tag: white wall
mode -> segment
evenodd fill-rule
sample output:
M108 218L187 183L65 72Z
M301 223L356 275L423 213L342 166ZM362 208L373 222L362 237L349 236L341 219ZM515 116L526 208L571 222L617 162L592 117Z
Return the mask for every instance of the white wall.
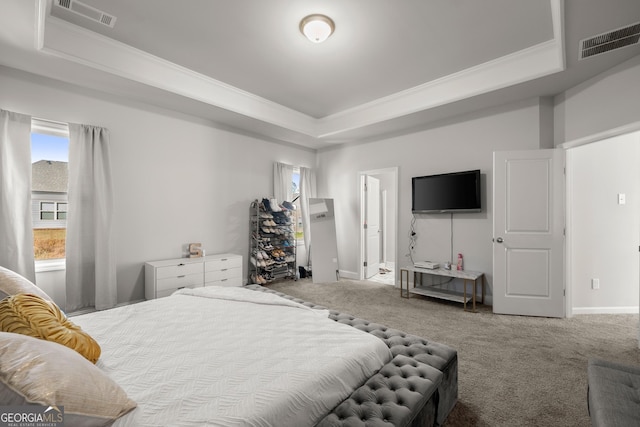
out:
M340 268L347 273L356 274L359 249L358 171L399 167L398 267L408 264L410 209L410 178L418 175L479 168L483 175L483 212L478 214L460 214L453 216L454 255L458 252L465 254L465 268L486 272L491 286L492 152L498 150L535 149L548 146L549 128L553 124L553 138L556 145L640 121L640 84L640 56L556 97L551 121L548 99L535 99L472 114L431 125L415 133L366 143L334 147L314 152L286 145L281 145L217 129L207 121L85 90L0 66L0 108L29 114L41 118L105 126L111 130L113 166L115 176L119 303L143 298L143 261L181 256L183 244L193 241L201 241L208 253L231 251L246 255L248 244L248 202L272 193L272 161L311 167L318 163L318 196L335 198ZM421 215L416 222L418 238L414 256L418 259L446 260L451 256L449 215ZM582 278L571 284L576 307L629 307L628 298L583 301L580 287L574 288L576 282L585 285ZM607 255L604 244L589 248L574 247L572 253L578 257ZM607 193L617 193L617 187L612 184ZM606 219L603 228L608 228L610 220Z
M599 75L555 97L554 120L555 124L554 137L556 145L597 134L631 124L640 122L640 54L630 60Z
M269 142L217 129L209 122L153 107L124 101L92 91L85 91L63 83L0 67L0 108L52 120L89 124L107 127L111 133L111 152L114 183L117 258L118 302L144 299L144 261L181 257L184 245L190 242L201 242L207 253L232 252L248 256L249 202L272 194L273 161L310 167L315 166L315 152Z
M640 162L640 133L634 133L574 148L569 150L568 174L570 201L569 235L570 255L568 264L571 272L571 290L574 314L601 312L637 312L639 295L639 270L638 253L640 234L640 183L638 169ZM600 280L600 289L594 290L591 285L592 277ZM618 204L618 194L626 194L626 204Z
M571 267L568 285L574 313L605 312L638 312L638 240L637 222L640 217L640 207L636 199L640 196L638 189L638 148L627 139L634 136L612 137L623 131L640 130L640 55L556 96L554 100L554 141L556 146L603 140L568 150L568 170L572 181L568 196L576 198L569 203L570 227L568 231L570 250L567 265ZM623 207L611 204L622 187L631 189L627 194L627 204ZM595 211L585 210L592 201L591 196L604 198L602 203L594 207ZM597 291L591 289L591 278L601 278L601 289ZM618 221L626 221L626 226L622 228ZM582 183L592 183L591 189ZM581 177L573 177L574 171ZM575 226L570 222L576 218ZM587 227L590 220L592 229Z
M453 253L464 253L466 269L487 272L490 295L492 279L492 189L492 157L495 150L539 149L541 136L539 123L541 106L538 98L458 118L412 134L368 143L343 146L321 150L318 155L318 191L320 197L334 198L340 268L341 274L356 275L358 270L359 239L358 172L399 166L398 269L410 263L408 253L411 212L411 177L438 173L477 169L481 169L483 190L483 209L481 213L453 215ZM417 241L414 258L441 261L450 259L450 215L419 215L416 222Z

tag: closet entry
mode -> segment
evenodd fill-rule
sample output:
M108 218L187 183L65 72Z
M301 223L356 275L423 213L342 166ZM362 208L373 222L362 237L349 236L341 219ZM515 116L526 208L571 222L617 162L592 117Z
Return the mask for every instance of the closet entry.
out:
M333 199L313 198L309 198L309 205L310 227L312 242L311 255L313 270L312 278L314 283L320 283L335 282L339 280L339 273L337 253L336 226L335 227L334 204Z

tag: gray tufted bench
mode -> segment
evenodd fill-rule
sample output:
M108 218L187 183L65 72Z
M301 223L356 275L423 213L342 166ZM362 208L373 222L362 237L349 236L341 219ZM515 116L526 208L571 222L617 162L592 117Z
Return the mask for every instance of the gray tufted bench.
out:
M374 323L330 309L330 318L372 334L381 339L387 344L394 358L385 365L361 387L357 389L317 425L321 427L390 426L438 426L442 424L457 402L458 388L457 352L450 347ZM256 285L248 285L249 289L272 293L313 308L325 308L291 296Z
M599 359L590 359L588 363L588 407L593 427L617 427L636 426L640 425L640 366L632 366Z

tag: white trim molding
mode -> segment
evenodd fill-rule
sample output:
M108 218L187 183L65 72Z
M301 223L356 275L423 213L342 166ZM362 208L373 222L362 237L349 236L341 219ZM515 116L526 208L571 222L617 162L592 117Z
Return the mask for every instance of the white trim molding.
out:
M182 96L321 141L333 140L348 132L493 91L552 74L564 70L565 64L563 16L564 0L548 0L550 4L553 34L551 39L503 57L350 109L321 118L315 118L145 52L55 17L49 13L50 0L39 0L38 11L38 21L35 35L36 47L40 51L124 78Z
M639 314L639 306L629 306L625 307L573 307L573 315L590 314Z

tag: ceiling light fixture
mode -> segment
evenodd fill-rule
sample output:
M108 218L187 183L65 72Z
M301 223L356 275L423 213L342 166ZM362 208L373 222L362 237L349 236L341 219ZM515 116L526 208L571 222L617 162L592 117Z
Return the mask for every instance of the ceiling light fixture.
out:
M312 43L320 43L324 41L332 34L335 29L335 24L329 17L319 14L312 14L302 19L300 23L300 30Z

